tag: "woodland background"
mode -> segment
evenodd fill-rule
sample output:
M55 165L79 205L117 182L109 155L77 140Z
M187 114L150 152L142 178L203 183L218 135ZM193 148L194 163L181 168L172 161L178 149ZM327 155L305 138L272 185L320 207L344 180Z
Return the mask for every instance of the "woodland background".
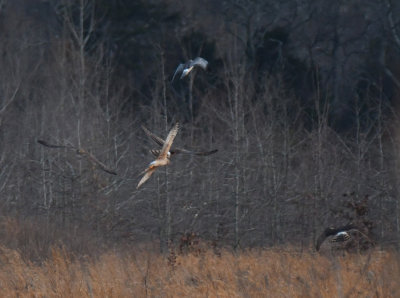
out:
M179 243L182 236L191 233L214 246L237 248L267 247L290 244L300 250L313 245L320 232L327 226L345 224L357 216L353 206L363 203L368 209L367 218L373 225L373 238L381 246L398 246L400 238L400 215L399 192L400 178L399 131L400 51L400 2L388 0L339 1L321 0L229 0L225 1L131 0L81 0L77 1L1 0L0 9L0 210L1 217L0 244L17 249L33 260L49 255L51 245L62 245L77 253L95 252L108 247L146 243L159 243L161 251L166 251L168 243ZM154 145L139 126L143 125L164 138L174 122L179 120L183 124L174 144L190 149L219 149L218 153L206 157L176 156L169 167L157 171L143 187L136 191L139 175L153 158L149 151ZM37 139L84 148L117 172L117 177L107 174L67 149L51 149L38 145ZM209 60L209 69L196 71L187 79L170 81L178 63L199 56Z

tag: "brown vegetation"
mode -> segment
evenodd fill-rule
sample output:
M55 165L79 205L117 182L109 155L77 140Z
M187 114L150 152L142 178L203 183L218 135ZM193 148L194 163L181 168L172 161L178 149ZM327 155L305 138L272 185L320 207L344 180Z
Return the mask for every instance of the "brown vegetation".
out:
M297 246L278 246L267 249L248 249L235 252L229 248L215 247L215 243L204 241L193 233L185 233L177 244L169 243L169 254L159 254L159 243L99 246L105 241L91 237L89 232L78 228L75 232L56 230L28 220L20 221L9 218L1 218L0 250L0 297L398 297L400 289L397 279L400 273L400 254L394 250L381 250L376 247L361 253L347 253L343 251L324 250L318 254L311 248L301 249Z
M396 252L376 250L364 255L350 254L335 256L325 256L308 251L301 253L295 252L294 248L275 248L267 250L250 250L235 254L224 249L219 257L209 250L199 255L189 254L176 256L176 264L172 267L165 257L148 248L134 248L128 253L113 251L104 252L97 257L75 257L63 249L52 249L51 256L41 263L26 262L17 251L1 247L0 256L1 267L0 272L0 297L7 297L162 297L382 297L400 297L400 288L397 278L400 273L400 256Z

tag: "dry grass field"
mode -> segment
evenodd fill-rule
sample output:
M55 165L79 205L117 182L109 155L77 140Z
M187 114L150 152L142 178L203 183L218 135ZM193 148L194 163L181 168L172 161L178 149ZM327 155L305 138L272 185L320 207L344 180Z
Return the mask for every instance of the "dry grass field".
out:
M397 252L375 250L364 255L354 254L323 255L310 252L296 253L277 248L244 251L236 254L229 251L222 250L220 255L216 255L210 250L195 254L163 256L145 248L136 248L128 252L109 251L94 257L79 257L71 255L63 249L53 249L50 257L39 263L25 261L17 251L2 247L0 251L0 297L400 297L400 259Z

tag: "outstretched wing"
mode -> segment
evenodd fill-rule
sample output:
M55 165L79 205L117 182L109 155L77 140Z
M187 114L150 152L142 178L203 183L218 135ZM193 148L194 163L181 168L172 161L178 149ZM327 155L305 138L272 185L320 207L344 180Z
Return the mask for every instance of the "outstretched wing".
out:
M218 152L218 149L216 149L209 151L192 151L181 148L175 148L171 154L176 153L181 153L194 155L203 156L207 156L215 153Z
M179 64L175 72L171 81L172 82L173 82L175 77L178 73L182 72L184 68L184 64Z
M106 172L110 174L116 175L118 174L114 171L110 169L96 158L93 155L82 148L78 149L72 146L60 145L55 145L39 139L37 142L42 145L51 148L66 148L76 150L78 154L84 156L90 161L95 164L101 169Z
M191 66L199 66L205 70L206 70L208 63L208 61L203 58L199 57L196 58L192 61Z
M326 231L326 229L318 238L316 244L316 249L318 252L322 244L325 240L327 238L326 233L327 235Z
M46 141L39 139L38 138L37 142L42 145L50 148L62 148L77 149L71 146L61 145L57 145L51 144Z
M108 173L113 175L117 175L117 173L113 170L110 169L105 165L101 162L94 156L90 153L83 149L78 150L78 152L80 155L85 156L88 160L94 164L96 164L99 168Z
M164 159L166 158L169 151L173 142L173 141L177 134L179 129L179 122L176 122L176 123L172 129L170 131L168 135L162 148L159 156L158 159Z
M158 145L163 146L165 142L163 139L157 136L151 132L145 127L142 124L142 128L149 137L155 141Z
M146 173L145 174L139 182L136 188L137 189L149 179L156 169L154 166L153 168L146 170Z
M175 147L174 148L169 150L170 151L172 155L178 153L188 154L202 156L207 156L215 153L219 151L216 149L209 151L191 151L186 149ZM142 124L142 128L149 137L160 146L163 146L165 142L164 140L151 132L145 127ZM157 149L156 149L151 149L150 152L156 157L160 156L161 150Z
M185 149L177 148L173 148L175 149L170 149L171 156L172 155L179 153L195 155L202 156L207 156L215 153L218 152L218 149L213 150L209 151L190 151ZM160 154L161 150L159 149L151 149L150 151L154 156L158 157Z

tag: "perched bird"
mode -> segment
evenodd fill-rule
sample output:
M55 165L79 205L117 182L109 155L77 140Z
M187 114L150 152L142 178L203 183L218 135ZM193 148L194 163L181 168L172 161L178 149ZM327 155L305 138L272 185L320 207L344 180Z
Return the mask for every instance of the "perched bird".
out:
M208 61L200 57L198 57L193 60L190 60L183 64L179 64L173 76L172 81L173 82L175 77L178 73L182 72L180 79L184 78L186 76L192 71L194 67L198 66L205 70L206 70L208 63Z
M157 168L161 166L165 166L169 164L170 163L170 159L171 153L169 152L174 139L176 136L178 132L179 128L179 124L178 121L170 131L166 139L160 152L156 160L152 161L146 169L140 174L144 174L144 175L137 185L137 189L144 183L148 180Z
M215 149L210 151L191 151L181 148L180 148L175 147L171 149L170 148L169 153L171 156L178 153L189 154L201 156L205 156L210 155L217 152L218 150L219 149ZM149 137L160 146L163 146L165 142L164 140L151 132L145 127L142 124L142 128ZM155 156L159 156L161 150L159 149L153 149L149 151Z
M82 148L77 148L73 146L63 145L55 145L39 139L37 142L42 145L51 148L65 148L75 150L77 154L78 154L87 158L92 164L96 165L102 170L108 173L114 175L118 175L115 171L110 169L90 153L84 149Z
M317 252L320 248L323 242L328 238L329 238L330 242L333 243L344 243L349 241L352 237L351 235L355 233L358 233L365 236L362 232L358 230L356 226L353 224L347 224L347 225L337 228L330 227L324 230L324 232L318 237L316 245Z

